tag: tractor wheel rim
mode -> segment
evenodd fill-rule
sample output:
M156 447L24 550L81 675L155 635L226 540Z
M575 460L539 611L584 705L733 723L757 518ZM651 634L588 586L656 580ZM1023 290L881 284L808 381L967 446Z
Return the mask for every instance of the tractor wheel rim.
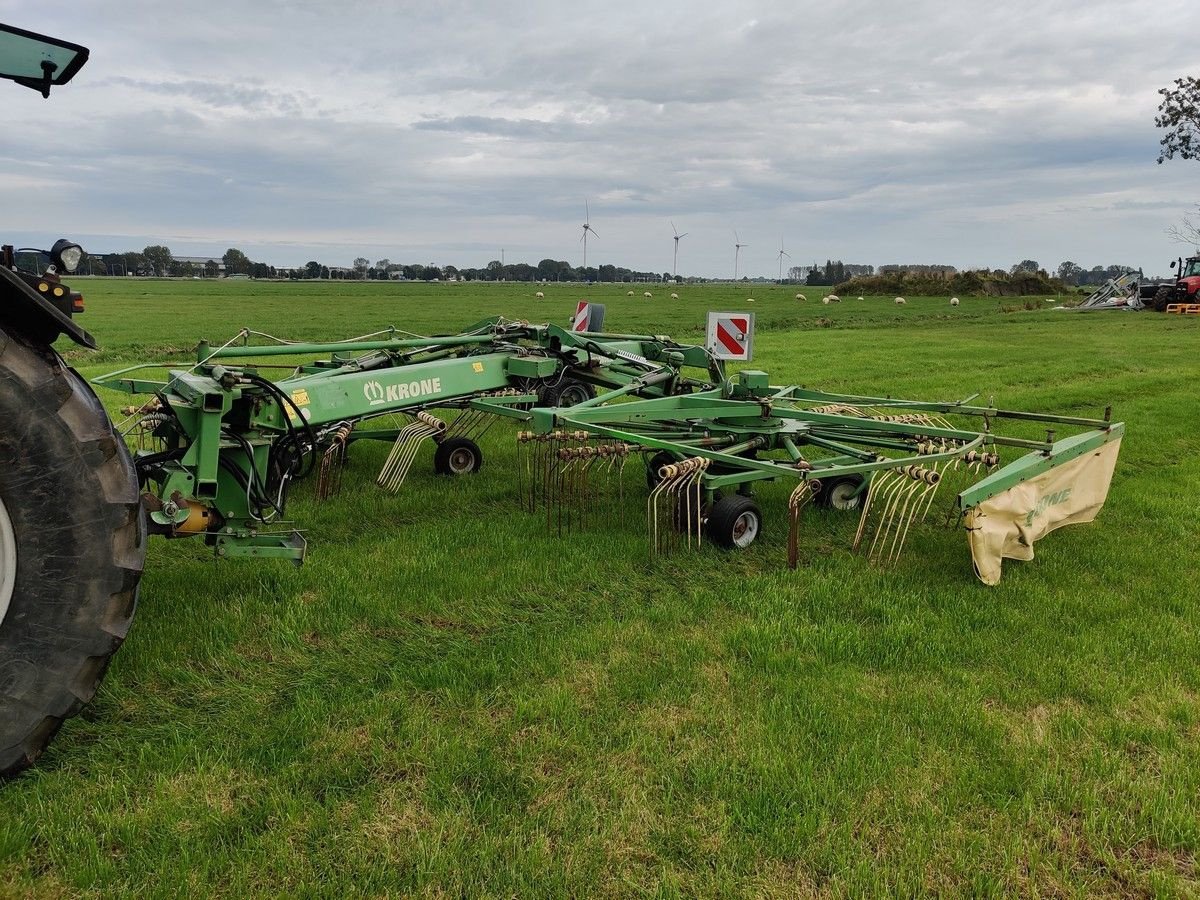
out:
M15 532L2 499L0 499L0 623L4 622L14 591L16 578L17 560Z
M472 467L475 455L465 448L459 448L452 453L449 461L451 470L457 474L463 474L469 472Z
M841 510L850 510L858 507L859 503L859 497L853 496L858 486L848 483L842 483L835 486L830 495L830 504L834 509Z
M756 537L759 527L758 517L752 512L748 511L741 514L735 522L733 528L733 544L739 548L744 548L750 545Z

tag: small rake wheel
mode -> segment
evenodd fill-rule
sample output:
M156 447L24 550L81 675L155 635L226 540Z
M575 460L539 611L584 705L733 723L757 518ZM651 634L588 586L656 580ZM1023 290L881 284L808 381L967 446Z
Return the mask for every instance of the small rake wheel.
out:
M744 549L754 542L761 530L761 511L757 503L751 498L738 494L732 494L718 499L713 505L707 521L707 532L710 540L722 547L733 549Z
M438 444L434 458L435 472L440 475L460 476L475 473L482 467L483 461L482 451L474 441L464 437L452 437Z
M815 496L816 502L822 507L842 511L852 511L860 508L864 494L858 492L863 480L862 475L850 475L830 480L822 480L822 488Z
M540 392L539 403L541 407L557 408L573 406L595 397L595 391L590 385L576 379L565 377L554 384L544 386Z

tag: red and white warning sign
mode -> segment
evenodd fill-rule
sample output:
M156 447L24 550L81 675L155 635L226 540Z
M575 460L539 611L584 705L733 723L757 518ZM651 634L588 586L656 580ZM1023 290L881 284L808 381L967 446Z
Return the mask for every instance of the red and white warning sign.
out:
M754 313L730 313L708 312L708 321L706 346L717 359L747 361L752 358L754 319Z
M600 331L603 326L605 308L603 304L590 303L585 300L580 300L577 305L577 309L571 324L572 332L593 332Z

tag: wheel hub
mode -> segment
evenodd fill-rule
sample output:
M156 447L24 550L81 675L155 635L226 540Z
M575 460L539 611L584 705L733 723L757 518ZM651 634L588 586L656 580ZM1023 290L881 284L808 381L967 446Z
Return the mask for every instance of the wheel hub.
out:
M748 546L754 541L759 527L758 518L754 513L747 511L737 518L733 528L733 543L739 548L744 548Z
M460 474L471 471L473 465L474 457L472 453L466 448L459 448L450 455L449 463L451 468L455 473Z
M843 482L835 486L830 496L830 504L834 509L841 510L850 510L858 507L860 501L858 497L854 496L857 487L855 484Z
M9 607L15 586L17 562L15 533L9 516L2 500L0 500L0 624L4 619Z

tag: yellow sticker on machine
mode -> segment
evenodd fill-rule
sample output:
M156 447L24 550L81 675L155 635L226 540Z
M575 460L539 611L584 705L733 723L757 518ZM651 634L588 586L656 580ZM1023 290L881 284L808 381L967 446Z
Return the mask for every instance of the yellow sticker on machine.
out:
M476 373L481 373L484 371L484 367L483 363L479 362L474 362L472 365L473 371Z
M1092 522L1102 507L1108 493L1119 452L1120 438L1013 487L968 510L964 519L976 574L985 584L994 585L999 583L1003 558L1030 560L1034 557L1033 544L1039 538L1064 525Z
M292 391L291 398L296 405L301 406L310 405L310 398L306 389L301 388Z

